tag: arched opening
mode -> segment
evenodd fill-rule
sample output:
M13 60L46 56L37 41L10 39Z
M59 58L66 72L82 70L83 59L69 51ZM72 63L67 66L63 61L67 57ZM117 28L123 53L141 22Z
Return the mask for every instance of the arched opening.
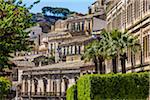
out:
M65 94L66 96L66 92L68 88L69 82L69 78L68 80L65 76L64 81L64 88Z
M37 94L38 90L37 92L38 84L38 80L36 79L34 79L34 92L36 96Z
M43 86L44 94L48 93L47 92L47 85L48 83L46 78L43 78Z
M25 95L29 94L28 93L28 80L26 78L25 83Z
M53 81L53 91L55 97L57 94L57 82L55 81Z

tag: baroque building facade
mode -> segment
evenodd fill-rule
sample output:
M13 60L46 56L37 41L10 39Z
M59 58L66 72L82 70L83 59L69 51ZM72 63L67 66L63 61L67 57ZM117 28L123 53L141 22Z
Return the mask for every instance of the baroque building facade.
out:
M65 20L59 20L52 26L51 27L52 30L48 34L41 38L41 42L38 49L38 53L44 56L50 57L54 57L55 61L55 63L54 64L44 65L37 66L23 70L22 74L21 97L25 100L31 99L36 100L66 100L66 92L67 88L76 83L77 79L82 75L88 73L94 73L95 69L94 64L91 62L84 62L82 58L82 56L84 53L85 46L93 40L93 34L95 35L99 35L100 31L105 28L106 28L106 23L104 19L104 11L102 11L101 14L96 15L94 14L89 14L85 16L86 15L76 14L71 15ZM96 26L99 25L99 27Z
M112 31L110 30L117 29L118 29L124 32L125 31L127 30L127 32L134 35L134 36L138 36L139 40L139 44L140 43L142 48L141 52L138 52L134 55L132 54L130 49L127 50L127 63L126 61L127 67L127 72L135 71L137 72L145 70L150 70L150 1L148 0L115 0L113 1L112 1L110 6L108 7L107 8L107 30ZM119 57L118 58L117 65L119 66L118 68L118 72L120 72L121 68L120 66ZM107 61L107 65L110 66L112 65L110 61Z

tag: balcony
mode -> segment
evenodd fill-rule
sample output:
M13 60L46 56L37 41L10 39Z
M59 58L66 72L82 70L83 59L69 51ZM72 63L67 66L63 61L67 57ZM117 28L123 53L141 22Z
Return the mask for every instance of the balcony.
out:
M46 93L42 92L36 92L38 93L32 92L33 93L28 92L24 92L20 95L24 98L29 98L27 97L31 96L31 98L61 98L59 97L64 98L66 97L66 93L64 92L44 92Z

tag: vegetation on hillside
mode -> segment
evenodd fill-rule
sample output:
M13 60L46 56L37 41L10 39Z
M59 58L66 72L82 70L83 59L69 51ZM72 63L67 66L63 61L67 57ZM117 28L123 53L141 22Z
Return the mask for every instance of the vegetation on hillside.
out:
M43 7L42 9L42 13L45 15L50 15L60 17L66 17L71 14L76 13L74 11L70 11L68 8L54 7Z

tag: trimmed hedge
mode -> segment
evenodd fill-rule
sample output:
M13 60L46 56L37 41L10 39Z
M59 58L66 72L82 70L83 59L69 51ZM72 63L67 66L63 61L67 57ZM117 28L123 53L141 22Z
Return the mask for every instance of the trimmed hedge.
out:
M70 87L67 91L67 100L77 100L77 85L74 85Z
M148 98L149 90L149 77L150 73L146 72L144 73L138 73L120 74L115 74L97 75L86 75L80 78L77 83L78 99L79 100L108 100L112 99L114 100L118 99L119 100L126 99L131 100L144 99ZM74 100L72 99L67 99L70 100Z

